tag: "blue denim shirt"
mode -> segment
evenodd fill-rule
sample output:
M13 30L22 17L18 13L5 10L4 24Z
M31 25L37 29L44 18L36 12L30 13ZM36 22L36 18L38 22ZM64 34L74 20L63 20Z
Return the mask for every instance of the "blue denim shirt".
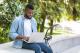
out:
M25 17L22 15L20 16L15 18L12 23L10 28L10 32L9 36L14 40L13 47L20 48L22 48L23 41L21 40L16 40L16 37L19 35L24 35L24 21ZM36 21L32 16L31 20L31 24L32 32L37 32L37 25Z

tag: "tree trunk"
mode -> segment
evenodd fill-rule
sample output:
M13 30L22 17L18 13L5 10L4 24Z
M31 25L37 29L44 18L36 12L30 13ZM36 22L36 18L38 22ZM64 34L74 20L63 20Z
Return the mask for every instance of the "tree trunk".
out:
M42 23L40 27L40 32L44 32L44 27L46 15L46 3L42 2L41 3L40 7L43 7L41 9L41 13Z
M50 30L50 35L54 34L53 33L53 27L51 27ZM53 20L51 20L50 26L53 26Z
M43 32L44 30L45 18L46 17L43 13L41 16L42 20L43 20L41 25L40 28L40 32Z

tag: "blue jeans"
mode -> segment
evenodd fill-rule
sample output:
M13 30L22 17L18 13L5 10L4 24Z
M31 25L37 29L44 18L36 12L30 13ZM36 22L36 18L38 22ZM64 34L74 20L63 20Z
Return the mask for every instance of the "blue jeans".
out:
M37 53L41 53L43 51L45 53L53 53L50 47L49 47L44 43L29 43L23 42L23 46L21 47L24 49L28 49L36 51L34 52Z

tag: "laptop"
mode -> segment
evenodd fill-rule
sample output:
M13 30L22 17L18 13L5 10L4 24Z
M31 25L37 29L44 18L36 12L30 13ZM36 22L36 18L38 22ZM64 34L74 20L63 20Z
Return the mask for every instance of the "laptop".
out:
M38 43L46 41L44 40L45 34L46 33L40 32L35 32L33 33L32 33L29 40L28 39L28 43Z

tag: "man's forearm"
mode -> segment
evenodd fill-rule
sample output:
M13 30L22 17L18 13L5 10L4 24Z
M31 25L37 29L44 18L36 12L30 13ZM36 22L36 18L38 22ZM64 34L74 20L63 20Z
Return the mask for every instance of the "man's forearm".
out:
M20 40L24 38L20 35L19 34L16 38L16 39L20 39Z
M29 39L29 37L19 35L15 38L21 40L23 40L21 39L28 41Z

